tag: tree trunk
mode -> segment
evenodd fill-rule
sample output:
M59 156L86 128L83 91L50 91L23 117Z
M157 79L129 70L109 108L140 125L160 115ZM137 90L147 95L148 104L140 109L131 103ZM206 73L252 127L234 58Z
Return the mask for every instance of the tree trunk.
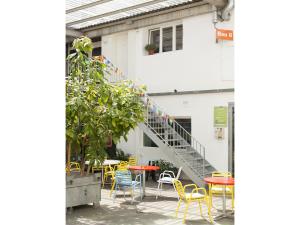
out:
M85 146L83 145L79 146L81 147L81 176L84 176L85 162Z
M87 171L87 174L88 176L91 168L91 165L89 163Z
M70 166L71 152L71 143L67 143L67 175L70 176Z

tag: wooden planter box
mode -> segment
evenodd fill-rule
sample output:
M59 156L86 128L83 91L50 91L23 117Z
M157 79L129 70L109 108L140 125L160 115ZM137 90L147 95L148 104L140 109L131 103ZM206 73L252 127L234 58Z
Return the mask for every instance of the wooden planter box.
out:
M83 176L77 175L66 176L66 207L70 207L92 203L95 205L93 206L99 206L99 202L101 198L101 178L100 173L95 173L97 174L92 174L87 176Z

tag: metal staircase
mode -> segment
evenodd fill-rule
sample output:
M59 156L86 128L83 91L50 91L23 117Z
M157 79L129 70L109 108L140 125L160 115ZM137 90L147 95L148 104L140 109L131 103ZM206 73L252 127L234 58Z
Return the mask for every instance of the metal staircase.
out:
M161 109L149 96L146 95L142 97L145 107L145 122L139 124L139 128L151 139L168 158L171 163L178 167L182 166L184 173L195 183L199 186L203 186L203 177L210 176L215 169L205 158L206 148L198 141L178 123L174 120L169 120L165 113L161 112L158 113L156 109ZM117 83L123 80L127 80L125 76L121 74L115 74L114 71L119 71L111 63L107 68L110 72L108 78L111 83Z
M145 96L144 101L146 109L146 114L144 123L139 124L139 128L143 130L149 137L159 148L168 158L170 162L174 163L177 167L182 166L185 173L193 182L200 186L203 184L203 177L210 176L215 169L205 158L205 147L198 141L178 123L174 120L170 121L165 115L164 113L157 113L158 107L149 96ZM151 103L151 108L150 105L150 101Z

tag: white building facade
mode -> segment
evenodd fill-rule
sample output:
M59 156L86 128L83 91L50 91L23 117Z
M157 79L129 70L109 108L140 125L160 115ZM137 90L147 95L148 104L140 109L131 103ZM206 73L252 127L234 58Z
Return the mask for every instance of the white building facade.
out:
M215 14L208 5L198 7L201 11L198 15L184 16L159 22L159 16L148 17L147 20L153 22L132 29L128 21L128 28L122 31L101 33L101 42L102 54L108 58L115 65L122 70L123 74L137 83L147 85L147 92L166 113L176 119L185 119L189 124L191 135L206 147L206 160L218 170L232 170L233 160L233 139L234 135L232 122L233 118L232 109L234 101L234 40L216 40L216 28L220 29L233 30L234 13L232 12L229 20L213 24ZM147 144L143 132L137 128L129 134L127 143L123 140L116 146L125 152L137 156L140 162L145 164L151 160L168 159L160 149ZM228 107L227 122L226 126L222 128L221 137L216 138L216 128L214 124L214 109L219 106ZM154 40L159 47L159 52L153 55L148 55L144 48L146 44ZM86 32L90 36L98 36L97 30Z

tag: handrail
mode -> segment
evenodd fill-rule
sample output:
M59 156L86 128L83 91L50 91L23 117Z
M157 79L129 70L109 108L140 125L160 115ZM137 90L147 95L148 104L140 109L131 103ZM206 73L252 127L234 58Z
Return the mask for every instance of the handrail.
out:
M194 140L197 146L199 143L199 147L201 147L206 148L196 139L187 131L185 131L187 130L175 120L172 120L172 123L176 124L176 126L177 126L187 135L191 138L191 144L190 144L193 148L194 145L192 144L193 142ZM151 101L152 103L152 105L154 105L156 109L161 109L162 112L166 112L164 110L153 101L154 100L150 98L149 95L145 94L145 97ZM201 149L199 153L201 154ZM182 136L181 133L180 135ZM197 148L196 150L198 150Z

